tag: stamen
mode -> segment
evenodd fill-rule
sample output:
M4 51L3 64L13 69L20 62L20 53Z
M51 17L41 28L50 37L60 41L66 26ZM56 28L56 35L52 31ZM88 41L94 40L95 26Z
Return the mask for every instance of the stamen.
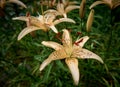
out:
M74 42L75 45L79 46L79 43L83 41L83 39L78 40L80 41Z
M55 37L62 42L62 39L60 38L61 34L61 32L58 32Z
M71 33L73 31L70 29L67 30Z
M30 16L30 12L26 12L26 17L29 17Z
M81 32L77 32L77 35L81 35L82 33Z

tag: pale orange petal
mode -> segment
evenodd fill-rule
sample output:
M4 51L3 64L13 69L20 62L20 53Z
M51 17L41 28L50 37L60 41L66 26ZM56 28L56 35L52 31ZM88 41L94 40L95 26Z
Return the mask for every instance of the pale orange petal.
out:
M120 1L117 1L113 3L113 9L119 6L120 5Z
M55 42L51 41L42 41L42 44L46 46L54 49L55 50L59 50L63 48L63 46Z
M63 49L62 50L58 50L51 53L49 57L40 65L40 69L38 70L42 71L51 61L56 60L63 59L67 57L68 57Z
M78 4L80 3L76 1L69 1L69 5Z
M57 10L51 9L44 11L44 14L51 13L55 15L56 16L60 15L60 14Z
M50 26L49 27L56 33L58 33L58 31L54 25Z
M94 53L86 49L81 48L83 49L81 49L77 48L79 49L74 49L74 53L73 51L72 55L73 53L72 57L76 57L82 59L95 59L102 63L103 63L103 62L102 58L97 55Z
M65 61L68 67L69 68L73 78L75 86L76 85L78 85L79 81L79 74L78 61L76 58L66 58Z
M68 30L67 29L63 29L62 41L63 45L63 46L68 48L72 47L72 39L70 34Z
M25 28L20 32L20 34L18 36L18 40L21 40L24 36L33 31L40 29L41 28L33 26L29 26Z
M29 17L23 16L19 17L15 17L11 19L14 20L16 20L27 21L25 22L29 21Z
M85 43L86 43L89 38L88 36L84 36L84 37L79 38L81 39L76 40L74 46L76 45L82 47L83 47Z
M89 8L91 9L95 7L96 5L103 4L108 4L106 2L102 1L97 1L93 3Z
M6 2L9 3L14 3L19 5L25 8L27 8L27 7L24 3L19 0L10 0Z
M46 24L50 24L54 21L52 20L55 20L56 16L55 15L51 13L48 13L44 15L44 21Z
M43 16L36 17L32 16L31 16L29 20L32 26L33 25L39 27L45 28L43 17Z
M59 19L54 21L54 25L58 24L62 22L66 22L75 23L75 21L69 18L61 18Z
M58 1L57 7L57 11L61 13L62 16L65 12L64 8L64 4L63 4L59 2Z
M67 13L75 9L79 9L80 7L81 6L74 5L70 5L65 8L65 13Z
M79 2L75 1L63 0L62 1L62 2L66 7L68 5L79 4Z

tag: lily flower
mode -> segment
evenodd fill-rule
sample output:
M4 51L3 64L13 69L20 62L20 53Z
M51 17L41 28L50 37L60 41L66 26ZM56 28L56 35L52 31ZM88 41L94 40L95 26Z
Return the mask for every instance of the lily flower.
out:
M56 0L42 0L41 3L43 5L50 7L52 7L56 5Z
M27 8L25 4L19 0L6 0L8 1L4 0L0 0L0 7L3 8L4 8L4 6L8 3L14 3L21 6L25 8Z
M120 5L120 0L102 0L100 1L100 0L95 2L90 6L90 10L91 9L97 5L101 4L105 4L109 6L111 10L112 9L113 9Z
M66 0L62 0L62 2L58 2L57 6L57 10L60 14L64 16L64 18L67 18L67 13L75 9L79 9L80 7L76 5L74 5L78 3L75 1L71 2Z
M60 44L52 41L43 41L42 44L46 46L54 49L55 51L51 53L47 59L43 61L44 62L40 65L40 69L39 70L41 71L50 63L55 60L65 59L65 61L68 67L69 68L73 78L75 86L76 85L78 85L79 81L79 72L78 63L78 59L95 59L101 62L102 64L103 62L103 61L99 56L92 52L88 50L83 48L84 44L86 43L89 38L88 36L85 36L77 40L76 41L73 45L72 43L72 39L68 30L67 29L63 29L62 42L63 45Z
M55 19L56 17L54 14L48 13L44 15L40 15L37 17L32 16L28 17L24 16L18 17L13 18L13 20L21 20L26 22L30 22L30 26L28 26L22 30L18 36L18 40L22 39L25 35L33 31L38 30L42 30L46 32L51 29L56 33L58 33L58 31L55 26L56 25L62 22L68 22L75 23L75 21L69 18L65 18Z
M59 3L58 1L57 8L56 10L52 9L45 11L45 13L52 12L57 13L55 14L61 15L65 18L67 18L67 13L75 9L79 9L81 7L74 4L77 4L79 2L73 1L71 2L67 0L61 0Z

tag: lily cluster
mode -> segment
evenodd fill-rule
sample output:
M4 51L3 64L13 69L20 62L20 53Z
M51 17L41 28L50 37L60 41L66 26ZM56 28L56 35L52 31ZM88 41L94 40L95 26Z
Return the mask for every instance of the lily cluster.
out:
M79 81L80 74L79 76L78 58L79 59L93 59L97 60L102 63L103 63L103 60L99 56L92 52L84 48L83 49L84 44L88 41L89 37L88 36L84 36L76 40L74 44L73 45L72 37L70 33L67 29L62 29L63 33L61 43L62 41L62 45L56 42L52 41L42 41L42 44L46 46L54 49L55 51L51 53L47 59L40 65L40 71L41 71L50 63L55 60L65 59L65 63L66 63L72 75L74 82L75 85L78 85ZM84 16L84 11L86 0L82 0L82 4L80 6L76 5L79 4L78 2L74 1L70 2L69 0L61 0L56 3L56 0L51 0L51 5L56 6L56 9L50 9L46 11L41 15L40 14L36 17L37 16L31 16L29 13L29 15L17 17L13 18L13 20L18 20L25 21L27 26L27 27L22 30L18 36L18 40L20 40L27 34L37 30L42 30L46 32L47 32L51 29L53 32L57 34L59 32L57 28L54 26L62 22L67 22L74 23L76 22L72 19L67 17L67 13L75 9L80 9L80 17L83 18ZM87 28L89 29L91 26L92 25L91 20L93 20L93 18L94 10L91 10L90 15L90 17L88 17ZM58 20L57 16L61 17ZM45 2L44 3L45 5Z

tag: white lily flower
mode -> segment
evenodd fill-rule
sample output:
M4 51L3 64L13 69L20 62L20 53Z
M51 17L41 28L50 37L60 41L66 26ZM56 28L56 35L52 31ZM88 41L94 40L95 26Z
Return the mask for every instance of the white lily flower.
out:
M62 22L68 22L75 23L75 21L69 18L65 18L55 19L57 17L55 15L51 13L48 13L44 15L40 15L37 17L32 16L28 17L24 16L18 17L13 18L13 20L21 20L26 22L30 22L30 26L28 26L22 30L20 34L18 36L18 40L22 39L24 36L33 31L38 30L42 30L47 32L47 31L51 29L56 33L58 33L58 31L55 26L56 25Z
M88 36L85 36L77 40L76 40L75 44L72 44L72 39L68 30L64 29L63 32L62 39L62 43L63 45L60 44L52 41L43 41L42 44L48 47L50 47L54 49L55 51L51 53L47 59L40 65L40 71L41 71L50 63L54 60L65 59L65 61L68 67L69 68L73 78L75 85L78 85L79 81L79 75L78 60L76 59L95 59L101 62L102 64L103 62L103 61L99 56L92 52L88 50L83 48L84 44L86 43L89 38Z

